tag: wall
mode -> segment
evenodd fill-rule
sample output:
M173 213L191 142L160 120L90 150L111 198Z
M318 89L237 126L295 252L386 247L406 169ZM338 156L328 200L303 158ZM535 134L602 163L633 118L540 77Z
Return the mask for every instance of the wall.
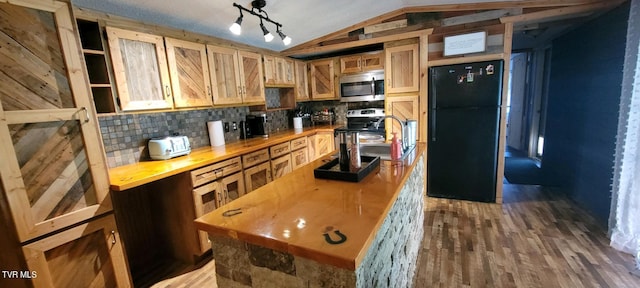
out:
M618 117L618 106L620 98L629 6L627 2L619 7L589 22L553 41L548 106L548 117L546 125L545 145L542 168L547 180L562 187L571 198L588 211L605 227L608 219L610 206L610 186L612 182L615 145Z

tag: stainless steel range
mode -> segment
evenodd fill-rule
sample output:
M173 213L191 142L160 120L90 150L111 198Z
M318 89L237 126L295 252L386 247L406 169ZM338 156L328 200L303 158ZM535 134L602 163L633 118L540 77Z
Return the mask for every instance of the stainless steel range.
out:
M361 142L373 142L384 141L385 131L384 120L380 123L379 127L376 128L374 124L379 120L383 118L385 114L383 108L369 108L363 109L348 110L346 115L347 119L347 128L352 129L368 129L359 134Z

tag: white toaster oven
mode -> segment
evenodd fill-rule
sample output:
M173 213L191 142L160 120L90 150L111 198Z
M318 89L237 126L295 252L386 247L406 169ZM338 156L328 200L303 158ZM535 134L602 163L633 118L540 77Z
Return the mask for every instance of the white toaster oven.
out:
M191 149L189 141L187 136L169 136L165 137L154 138L150 139L148 145L149 152L151 159L156 160L164 160L179 156L186 155L190 153Z

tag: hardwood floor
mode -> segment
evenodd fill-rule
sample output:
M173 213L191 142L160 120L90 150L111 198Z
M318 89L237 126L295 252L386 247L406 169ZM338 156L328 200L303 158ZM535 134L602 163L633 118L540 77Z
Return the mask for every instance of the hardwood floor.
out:
M413 287L612 287L640 287L640 278L630 274L625 266L633 264L633 258L610 247L606 232L586 213L578 208L565 197L552 189L539 186L505 184L503 205L434 198L426 198L427 204L425 219L425 237L419 259L418 269ZM199 268L186 270L178 276L161 281L151 287L216 287L214 262L210 261Z
M625 266L633 263L632 256L615 251L610 245L605 232L590 216L552 189L539 186L506 184L504 192L504 205L499 205L446 199L428 198L425 219L425 237L419 259L418 271L414 287L640 287L640 278L631 275Z

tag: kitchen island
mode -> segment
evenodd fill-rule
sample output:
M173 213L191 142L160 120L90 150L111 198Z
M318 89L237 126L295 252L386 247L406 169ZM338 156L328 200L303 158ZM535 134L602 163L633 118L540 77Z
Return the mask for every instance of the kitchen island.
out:
M310 163L303 167L199 218L195 222L197 228L209 233L215 262L218 287L366 287L389 286L406 287L411 286L416 267L416 261L423 235L426 145L421 143L402 161L381 161L380 168L357 183L314 178L313 170L332 158L327 156Z

